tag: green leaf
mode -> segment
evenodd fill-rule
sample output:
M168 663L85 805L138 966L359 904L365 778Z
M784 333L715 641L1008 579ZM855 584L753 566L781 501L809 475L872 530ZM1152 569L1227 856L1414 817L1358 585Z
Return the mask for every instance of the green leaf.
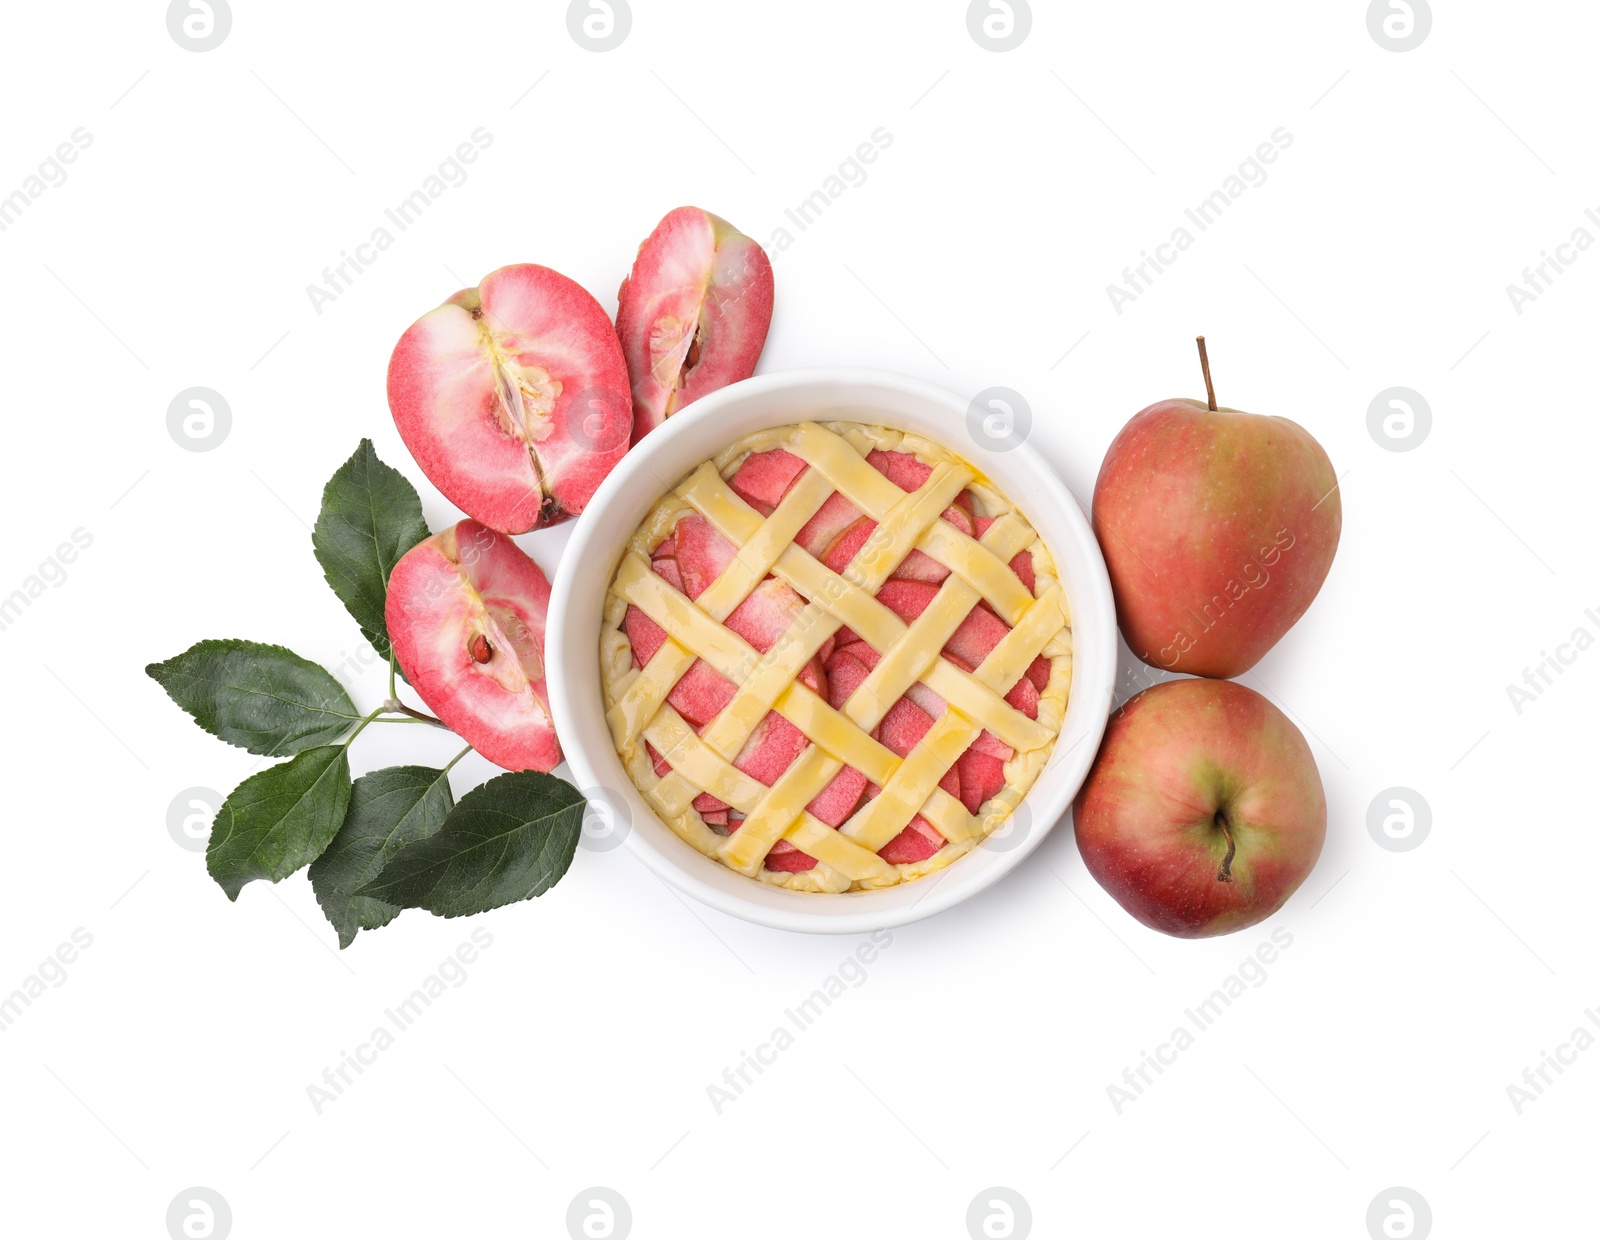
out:
M278 882L316 859L326 849L343 823L351 795L347 750L342 746L326 746L307 750L290 760L245 779L227 798L217 813L207 851L207 869L233 901L245 884L258 878Z
M348 947L361 929L376 929L395 919L402 910L398 905L352 893L377 878L394 855L409 844L437 834L454 805L446 770L417 766L400 766L375 771L355 780L345 820L329 847L308 870L313 889L324 914L338 933L341 948Z
M179 656L145 669L200 726L225 741L260 755L285 756L336 740L362 719L340 683L328 671L280 646L234 639L201 641Z
M379 654L388 659L390 647L385 620L386 583L397 561L410 549L430 535L415 487L401 474L378 459L370 440L363 439L354 454L336 471L324 489L321 509L313 535L314 551L329 584Z
M577 789L556 777L536 772L502 774L467 794L448 816L440 833L405 847L389 863L378 878L355 893L405 907L420 907L445 918L474 914L540 895L559 880L571 863L581 829L584 799Z

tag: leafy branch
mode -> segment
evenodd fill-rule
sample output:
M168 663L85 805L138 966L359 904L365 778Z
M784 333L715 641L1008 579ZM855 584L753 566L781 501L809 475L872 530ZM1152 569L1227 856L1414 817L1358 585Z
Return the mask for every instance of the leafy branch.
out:
M239 639L201 641L173 659L151 664L145 670L206 731L251 753L290 759L244 779L217 812L207 850L207 870L232 901L251 880L278 882L307 867L316 898L345 948L361 930L385 926L407 908L422 908L446 917L470 915L540 895L563 876L572 860L581 825L583 798L571 785L546 773L520 772L497 776L455 802L448 777L470 746L444 767L390 766L351 780L348 748L372 723L447 725L398 699L398 665L385 623L386 583L399 558L430 535L416 490L402 474L381 462L366 439L326 485L312 543L326 580L371 643L389 662L389 697L365 715L326 669L280 646Z

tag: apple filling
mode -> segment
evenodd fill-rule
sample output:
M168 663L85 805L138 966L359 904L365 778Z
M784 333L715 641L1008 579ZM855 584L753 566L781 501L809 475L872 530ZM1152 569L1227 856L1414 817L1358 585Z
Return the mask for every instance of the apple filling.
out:
M884 886L929 874L976 846L1010 815L1048 756L1064 714L1071 669L1071 634L1049 552L1009 501L941 446L880 427L806 424L754 436L707 464L662 500L636 533L612 588L601 652L611 721L624 764L666 822L703 851L754 878L803 891L836 891Z

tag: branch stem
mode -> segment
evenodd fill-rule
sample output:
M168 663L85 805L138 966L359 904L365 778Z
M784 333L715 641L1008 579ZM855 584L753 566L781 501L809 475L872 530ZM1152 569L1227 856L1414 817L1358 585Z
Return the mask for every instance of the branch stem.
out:
M343 744L347 749L364 729L377 719L383 712L385 708L381 706L363 718Z

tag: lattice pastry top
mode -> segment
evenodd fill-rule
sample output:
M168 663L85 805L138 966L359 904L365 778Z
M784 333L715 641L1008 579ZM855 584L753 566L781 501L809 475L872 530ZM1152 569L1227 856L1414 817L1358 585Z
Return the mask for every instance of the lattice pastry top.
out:
M665 823L708 856L752 878L802 891L832 892L883 887L930 874L973 848L1007 819L1042 770L1062 725L1072 673L1072 639L1066 599L1049 552L1016 507L948 449L922 437L872 425L833 421L781 427L745 438L689 474L657 503L632 537L611 585L601 637L602 678L612 738L632 780Z

